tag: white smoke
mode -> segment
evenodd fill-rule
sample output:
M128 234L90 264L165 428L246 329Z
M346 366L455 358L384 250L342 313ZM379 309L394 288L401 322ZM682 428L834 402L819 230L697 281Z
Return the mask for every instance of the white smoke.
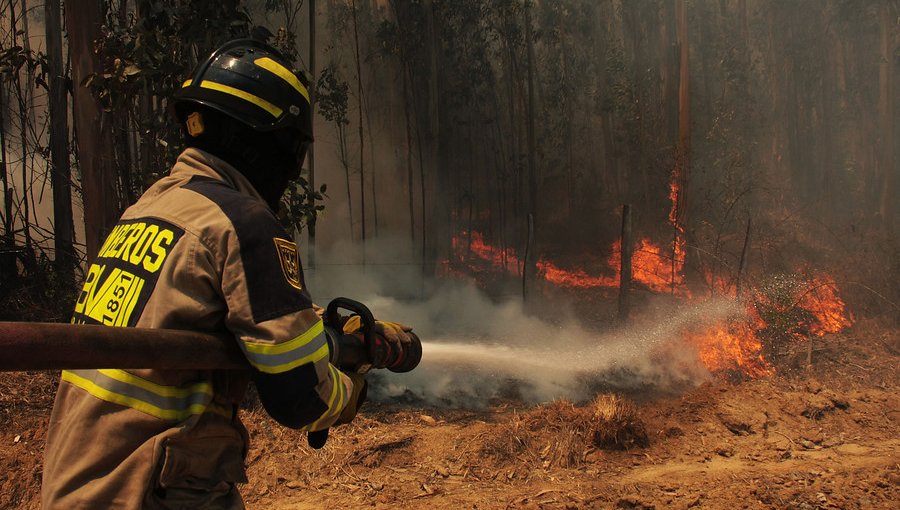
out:
M432 282L423 283L418 265L399 265L395 259L391 265L368 267L364 272L352 265L320 266L306 278L321 306L330 298L342 295L365 303L376 317L411 325L423 343L422 363L411 373L398 374L380 370L370 375L370 398L377 400L399 400L455 407L479 407L497 398L514 398L535 403L561 398L582 401L603 389L668 392L686 389L707 380L710 376L698 359L694 348L683 341L679 332L686 327L713 323L742 312L731 300L710 301L702 304L661 307L650 317L628 327L606 332L591 331L572 317L560 317L552 323L525 314L521 300L513 297L498 303L473 286L458 282L446 282L433 289L425 299L416 297L414 291L433 286ZM404 298L387 297L385 288L403 289Z

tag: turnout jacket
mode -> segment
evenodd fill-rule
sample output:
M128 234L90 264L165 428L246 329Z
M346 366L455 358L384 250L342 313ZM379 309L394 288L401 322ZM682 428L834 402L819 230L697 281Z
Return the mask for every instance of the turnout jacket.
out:
M50 422L44 462L42 501L44 509L243 508L234 484L246 481L244 462L249 440L236 412L250 378L254 377L267 412L283 424L312 431L327 428L338 418L352 390L352 381L329 363L322 321L314 311L305 285L297 249L260 196L240 173L219 158L192 148L181 154L169 175L158 181L126 212L109 235L88 272L76 304L72 322L112 326L178 329L234 335L254 371L126 370L112 369L63 371Z

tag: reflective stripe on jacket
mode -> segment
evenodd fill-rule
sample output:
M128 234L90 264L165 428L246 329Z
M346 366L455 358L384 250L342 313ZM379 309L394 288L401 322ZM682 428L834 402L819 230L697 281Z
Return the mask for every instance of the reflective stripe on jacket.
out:
M127 211L109 235L89 269L75 306L72 322L114 326L179 329L232 334L257 372L134 370L109 369L64 371L52 414L45 453L42 499L44 509L113 508L134 509L190 506L208 508L243 508L233 484L247 481L243 463L247 448L246 432L236 413L251 376L256 377L261 388L280 387L288 395L301 395L271 412L290 417L291 422L312 431L331 426L345 405L352 383L328 362L328 350L320 318L315 314L303 277L297 249L258 194L241 174L219 159L193 148L181 154L170 175L157 182Z

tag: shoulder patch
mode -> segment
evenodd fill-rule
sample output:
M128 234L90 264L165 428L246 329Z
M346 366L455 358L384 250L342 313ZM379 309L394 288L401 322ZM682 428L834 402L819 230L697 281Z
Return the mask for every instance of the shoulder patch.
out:
M263 202L241 193L222 182L211 178L194 176L184 187L205 197L217 205L231 223L238 241L253 322L259 323L291 313L312 307L312 301L304 286L303 274L296 245L288 240L288 236L275 217Z
M72 322L80 324L98 324L122 327L133 327L138 321L157 283L161 269L185 231L170 223L154 218L138 218L120 221L109 234L89 270L76 302Z
M282 270L288 283L299 290L302 289L299 256L297 247L295 243L281 238L273 238L276 247Z

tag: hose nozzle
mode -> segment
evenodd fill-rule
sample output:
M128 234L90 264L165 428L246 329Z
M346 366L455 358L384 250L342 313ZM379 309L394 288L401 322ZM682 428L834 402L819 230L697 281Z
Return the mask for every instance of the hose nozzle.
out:
M390 342L383 336L375 332L375 321L369 309L361 303L350 299L340 297L331 301L327 307L324 318L325 330L330 352L330 362L345 372L367 373L371 368L384 369L398 373L408 372L416 368L422 358L422 348L420 339L412 332L407 333L411 338L411 342L398 344ZM361 319L361 330L354 333L343 333L340 324L340 317L337 311L342 308L359 315Z

